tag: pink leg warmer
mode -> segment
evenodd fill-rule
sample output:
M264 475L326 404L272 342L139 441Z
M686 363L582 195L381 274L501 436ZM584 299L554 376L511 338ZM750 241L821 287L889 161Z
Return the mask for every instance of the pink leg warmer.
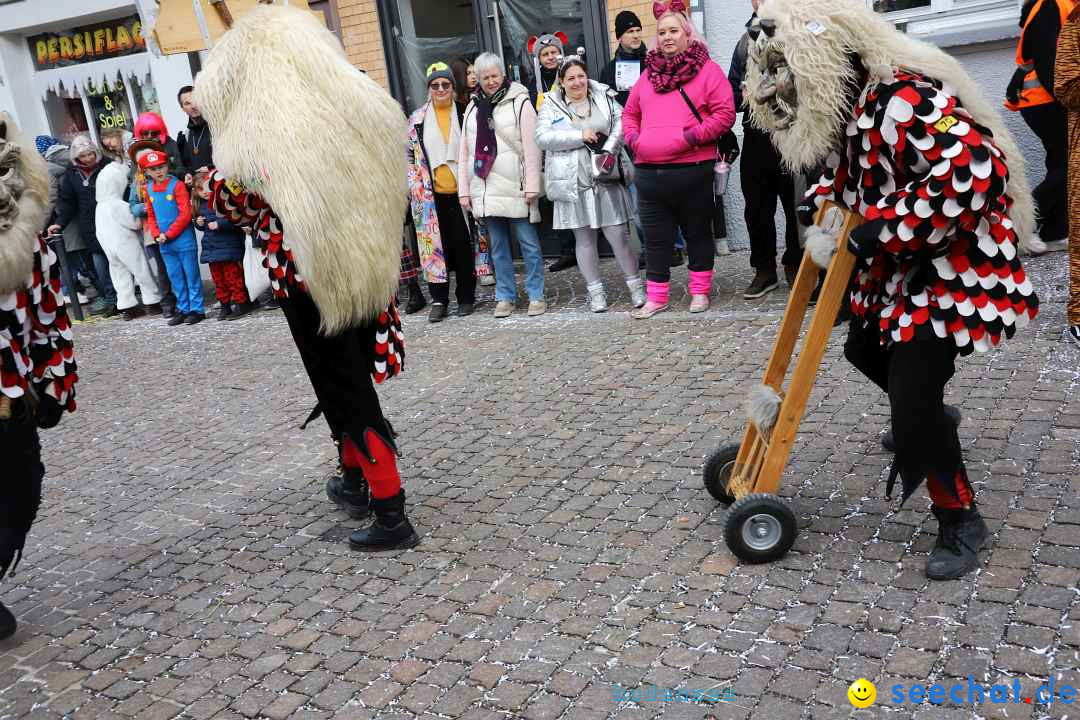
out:
M708 269L707 271L689 271L689 291L691 295L710 295L712 287L713 271Z
M661 305L669 302L670 286L670 282L661 282L647 281L647 297L650 302Z

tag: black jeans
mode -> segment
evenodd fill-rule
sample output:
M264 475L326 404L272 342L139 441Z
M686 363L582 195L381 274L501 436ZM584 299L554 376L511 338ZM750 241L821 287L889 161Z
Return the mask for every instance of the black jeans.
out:
M896 456L904 486L904 500L912 493L929 473L954 479L958 472L967 483L956 425L944 414L944 388L954 374L958 350L952 338L915 339L886 346L881 345L875 318L869 323L853 318L843 352L851 364L881 388L889 397Z
M4 458L3 482L0 486L0 577L4 576L13 562L17 553L21 552L26 538L40 505L44 467L41 461L41 451L36 421L27 411L25 401L18 400L14 402L13 416L8 420L0 420L0 457Z
M566 230L553 230L554 203L545 196L541 196L539 200L539 210L541 218L539 233L542 251L546 240L553 236L558 240L560 251L560 257L569 258L575 258L576 240L572 231Z
M713 180L713 161L700 164L663 166L643 165L636 168L635 184L638 192L639 214L646 238L647 280L654 282L670 282L670 265L678 229L682 230L689 258L688 267L691 271L712 271L715 257L715 248L712 235L712 222L714 211Z
M1041 223L1039 234L1043 240L1049 242L1064 239L1068 234L1067 175L1067 113L1058 102L1022 109L1021 114L1025 122L1039 138L1045 149L1046 176L1035 188L1033 194Z
M473 304L475 300L476 281L474 253L471 233L457 195L435 194L434 198L440 233L442 248L447 270L447 278L452 271L456 276L455 296L459 304ZM449 282L442 283L429 283L429 291L435 303L449 304Z
M336 335L326 336L320 332L321 317L317 308L308 294L298 292L279 301L319 404L335 438L340 439L345 432L356 441L362 438L365 428L372 428L391 442L393 434L382 413L371 372L374 354L374 323L347 329Z
M745 200L745 220L750 239L751 252L750 263L755 270L776 270L777 242L775 216L778 197L784 210L786 221L785 234L786 248L781 261L784 266L798 266L802 258L795 207L795 190L793 177L783 170L779 156L767 134L748 125L744 125L745 131L740 165L741 187Z

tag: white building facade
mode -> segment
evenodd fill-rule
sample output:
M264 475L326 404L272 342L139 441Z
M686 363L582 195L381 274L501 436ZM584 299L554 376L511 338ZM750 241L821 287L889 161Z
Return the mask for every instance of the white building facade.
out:
M1025 124L1018 113L1008 111L1003 107L1005 89L1015 69L1015 54L1019 33L1019 0L865 0L911 36L933 43L957 57L980 86L991 103L997 106L1014 134L1027 164L1027 175L1033 187L1045 176L1044 154L1041 143ZM704 31L710 44L712 57L727 71L736 45L745 30L744 26L752 12L751 0L704 0ZM732 248L749 248L749 242L743 217L744 204L736 168L732 176L725 202L729 240ZM779 244L783 245L783 215L778 211L777 221ZM736 132L741 134L741 123L736 123Z
M151 51L142 29L152 24L152 3L141 0L10 0L0 3L0 107L13 115L27 136L52 135L68 143L75 134L90 133L97 141L103 131L115 128L132 131L137 115L150 110L163 116L172 136L185 127L187 119L175 100L178 89L193 82L188 56L161 57Z

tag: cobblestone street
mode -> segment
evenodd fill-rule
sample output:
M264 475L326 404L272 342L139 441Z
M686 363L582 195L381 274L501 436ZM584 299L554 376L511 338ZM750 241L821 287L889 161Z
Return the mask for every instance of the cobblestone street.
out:
M883 499L889 461L878 437L888 423L887 399L840 356L844 328L835 331L780 490L799 518L800 534L792 552L772 565L741 565L723 544L724 511L701 486L705 454L743 432L745 392L759 380L786 300L786 287L757 302L741 300L750 276L746 252L718 259L714 306L699 317L676 292L677 310L635 323L613 260L604 262L612 311L590 314L576 270L548 276L549 314L495 321L488 287L475 316L428 325L425 311L406 319L406 372L379 389L384 408L399 433L404 485L421 546L398 554L366 556L348 550L347 534L360 525L330 504L323 489L335 455L324 421L299 429L315 401L281 312L262 312L241 320L167 328L162 320L104 320L76 326L79 411L42 435L47 473L44 503L17 574L3 583L1 597L21 620L18 634L0 645L0 718L422 718L821 720L829 718L1024 719L1078 717L1073 705L1011 702L1014 677L1025 699L1046 681L1080 687L1080 353L1063 338L1067 258L1061 252L1027 262L1043 304L1039 319L994 353L961 359L947 398L964 411L960 433L978 500L995 536L979 570L960 581L929 583L922 568L937 531L923 490L902 509ZM892 705L891 686L969 681L1010 684L1010 704ZM619 691L651 685L685 689L732 688L733 700L715 703L618 700ZM846 689L858 677L876 683L878 701L867 710L853 711Z

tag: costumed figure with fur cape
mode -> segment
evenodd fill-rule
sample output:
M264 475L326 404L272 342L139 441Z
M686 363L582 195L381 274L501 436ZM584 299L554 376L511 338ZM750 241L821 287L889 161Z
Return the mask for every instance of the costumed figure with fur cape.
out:
M372 80L348 63L338 40L310 14L295 8L262 5L247 13L214 47L195 84L195 98L213 134L215 169L208 180L211 211L238 225L251 227L262 247L274 294L278 297L319 403L312 417L322 411L337 443L344 476L328 482L328 494L358 518L372 511L375 523L350 535L350 543L356 550L373 551L415 546L419 540L406 515L392 428L383 416L372 380L379 383L401 371L404 349L399 317L392 300L398 283L402 223L406 200L404 155L397 151L405 131L405 116L394 100ZM273 110L288 106L288 118Z
M845 351L847 359L889 395L895 456L887 495L899 474L905 501L925 479L940 529L925 570L932 579L957 578L973 569L990 534L975 505L957 434L958 413L943 404L944 387L953 375L956 356L989 350L1034 318L1039 303L1018 257L1018 248L1034 236L1034 210L1021 155L999 116L955 59L938 49L905 36L857 0L767 0L753 25L745 91L754 125L768 132L791 171L821 170L820 179L810 187L799 217L808 226L816 209L829 200L863 217L865 222L851 233L848 245L857 259L850 301L853 317ZM807 249L819 265L827 266L837 239L812 226L807 233Z
M76 372L71 329L64 302L58 260L39 233L45 222L49 190L48 168L33 146L22 137L8 114L0 111L0 456L3 464L0 473L0 579L19 564L28 533L40 504L44 471L37 429L55 427L65 410L74 412ZM9 610L0 602L0 641L16 632L16 620Z

